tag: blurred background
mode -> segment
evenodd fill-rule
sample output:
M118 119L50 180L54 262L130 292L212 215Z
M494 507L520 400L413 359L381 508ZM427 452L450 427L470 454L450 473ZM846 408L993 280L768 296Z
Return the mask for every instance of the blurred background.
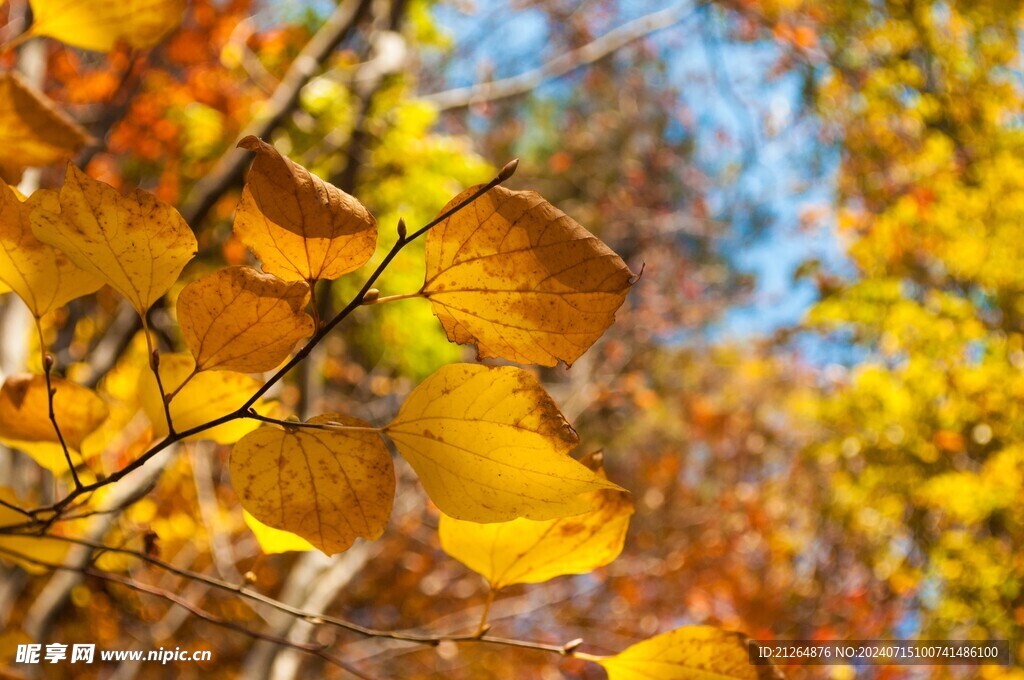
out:
M200 255L182 279L251 257L230 230L247 160L232 149L240 136L253 132L364 202L380 220L382 252L393 243L397 218L422 225L464 187L487 179L510 158L522 159L512 187L535 189L603 239L643 276L606 336L573 367L539 372L582 440L581 451L603 450L610 477L632 492L637 508L622 557L594 573L501 592L490 614L495 634L558 643L582 636L592 653L610 653L681 624L712 623L760 638L955 638L1020 640L1024 621L1024 164L1020 4L1012 0L450 0L190 0L180 26L153 50L92 53L37 38L2 52L2 67L20 70L98 140L74 159L93 176L122 188L141 186L180 208L200 238ZM237 582L249 571L261 589L291 603L380 628L473 628L486 598L485 582L439 550L436 515L408 467L399 461L399 498L386 536L330 559L315 551L263 555L227 482L227 448L207 442L182 448L153 472L154 492L105 525L127 536L155 532L163 560ZM216 662L208 666L123 664L111 677L331 678L321 662L216 628L144 595L64 574L39 579L3 566L0 618L9 641L21 629L37 640L89 640L104 648L211 647ZM425 301L412 299L363 310L324 343L275 396L285 407L306 415L335 410L385 424L412 387L444 363L474 358L472 350L449 344ZM46 331L67 375L121 401L109 427L128 427L117 456L138 456L146 425L132 406L144 346L132 311L106 289L52 317ZM602 678L598 666L535 652L467 645L431 649L337 635L339 655L378 678ZM302 642L310 628L227 595L136 565L132 577L169 588L213 611ZM40 369L30 315L13 295L0 297L0 374ZM1020 668L820 668L792 670L793 678L1024 677ZM415 291L423 279L422 244L405 250L379 285L384 296ZM51 475L19 452L3 450L1 476L18 489L49 489ZM0 2L1 41L18 36L31 17L25 0ZM362 282L357 272L317 295L325 309L343 305ZM25 172L23 189L57 186L63 169ZM167 346L180 346L169 310L152 317ZM313 72L296 75L296 56L313 53Z

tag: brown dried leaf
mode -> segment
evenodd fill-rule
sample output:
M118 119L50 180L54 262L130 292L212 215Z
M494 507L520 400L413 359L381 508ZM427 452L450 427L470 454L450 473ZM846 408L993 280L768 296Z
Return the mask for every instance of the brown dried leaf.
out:
M376 220L358 200L312 174L308 170L284 157L272 146L250 135L239 142L238 146L257 153L235 219L235 234L262 259L264 270L287 280L307 280L335 279L362 266L374 253L377 236Z
M480 358L498 357L517 362L554 366L561 360L570 365L598 339L611 324L632 283L633 274L619 256L572 219L533 191L514 191L497 186L459 212L438 224L428 233L426 247L427 268L423 294L428 297L451 342L476 344ZM467 199L479 187L472 187L453 199L441 213Z

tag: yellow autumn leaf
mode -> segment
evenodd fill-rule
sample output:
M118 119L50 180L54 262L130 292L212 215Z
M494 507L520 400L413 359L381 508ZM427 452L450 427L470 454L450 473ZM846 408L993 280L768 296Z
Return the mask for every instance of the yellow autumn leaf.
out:
M580 514L592 510L594 502L585 492L617 487L567 455L579 442L576 434L534 376L516 367L490 367L468 364L453 364L441 368L412 391L386 432L416 472L432 501L446 514L459 519L477 522L501 522L520 517L541 520Z
M69 474L67 458L49 418L45 376L16 375L8 378L0 392L0 442L26 454L41 466L57 475ZM92 390L52 375L51 382L55 390L54 405L55 413L73 465L81 465L94 447L91 444L105 424L109 413L107 404Z
M243 518L245 523L254 535L262 551L266 554L275 554L294 551L307 551L315 549L313 545L303 538L291 532L273 528L259 521L248 512L243 510Z
M593 493L595 510L579 515L543 521L520 518L507 522L484 524L454 519L445 515L440 517L439 534L441 545L445 552L485 578L495 591L517 583L539 583L562 575L583 574L610 563L621 553L633 508L626 494L620 491L602 490Z
M395 480L391 456L378 433L368 430L289 428L269 426L258 429L240 440L233 448L230 461L231 478L243 507L260 521L274 528L295 533L329 555L348 549L357 537L376 539L384 532L394 500ZM369 428L366 422L339 414L327 414L310 419L309 424L335 424Z
M38 239L61 250L79 267L96 275L124 296L142 316L175 282L184 266L197 253L197 242L191 230L177 211L141 189L125 197L108 184L93 179L69 163L59 200L59 213L51 209L58 206L36 205L31 212L32 228Z
M176 431L183 432L235 411L263 384L252 376L228 371L204 371L194 375L195 363L193 358L186 354L167 354L160 357L159 368L162 384L168 394L174 393L187 379L187 383L171 400L169 409ZM151 422L156 437L165 437L168 432L160 393L153 372L147 369L140 374L138 391L143 409ZM260 422L249 419L236 419L192 436L193 440L208 439L223 444L233 443L258 427Z
M739 633L727 631L710 626L686 626L654 637L631 646L619 654L597 660L608 672L609 680L703 680L707 678L742 680L766 680L782 677L774 666L750 665L746 637Z
M7 377L0 391L0 439L30 442L57 442L58 438L48 414L49 403L45 376L24 374ZM101 398L90 389L52 375L51 382L54 391L54 414L67 446L79 450L83 440L105 420L108 414L108 408Z
M63 449L59 443L35 441L17 440L0 437L0 442L10 448L26 454L40 466L57 476L70 474L68 463ZM81 478L85 472L78 468L86 462L86 456L69 446L68 453L72 463L76 468Z
M12 184L17 184L25 167L47 166L66 159L78 151L89 142L90 138L86 131L63 112L47 97L23 81L15 72L0 73L0 179Z
M33 205L53 206L57 199L56 192L40 190L26 201L11 187L2 184L0 188L0 280L16 292L37 318L64 305L72 299L94 292L104 284L99 278L73 264L63 252L38 240L32 232L29 215Z
M244 372L261 372L273 369L291 353L297 342L312 335L315 329L313 320L304 310L310 298L310 288L306 282L286 282L270 274L264 274L244 265L226 268L191 283L182 290L177 303L178 321L184 338L192 352L200 370L220 368Z
M69 546L68 542L42 537L6 534L0 533L0 560L12 562L20 566L29 573L36 574L47 572L47 568L30 560L37 560L42 563L57 565L63 562ZM17 526L26 522L27 517L17 511L0 504L0 528ZM24 507L13 490L6 486L0 488L0 499L15 506ZM31 559L23 559L18 556L23 555Z
M264 270L286 280L333 280L362 266L374 254L377 237L376 220L357 199L310 173L306 169L284 157L272 146L250 135L242 140L238 146L256 153L235 218L234 230L239 239L253 250L260 259Z
M48 36L74 47L101 52L110 52L121 40L137 50L154 46L179 24L186 9L186 0L30 0L34 18L30 31L32 35Z
M450 340L459 344L476 343L479 357L498 357L517 362L554 366L560 359L571 366L610 326L633 281L633 274L619 256L572 219L533 191L514 191L497 186L459 212L438 224L426 236L426 279L421 293L429 299ZM452 200L441 213L466 200L479 187L470 188Z

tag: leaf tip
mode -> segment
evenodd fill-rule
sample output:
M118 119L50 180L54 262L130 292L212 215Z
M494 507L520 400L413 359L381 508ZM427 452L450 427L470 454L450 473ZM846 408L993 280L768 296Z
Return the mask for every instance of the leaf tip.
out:
M645 270L646 266L646 262L642 262L640 271L632 276L627 282L629 286L635 285L643 277Z
M263 142L257 137L253 135L248 135L237 142L236 148L239 148L255 152L259 151Z

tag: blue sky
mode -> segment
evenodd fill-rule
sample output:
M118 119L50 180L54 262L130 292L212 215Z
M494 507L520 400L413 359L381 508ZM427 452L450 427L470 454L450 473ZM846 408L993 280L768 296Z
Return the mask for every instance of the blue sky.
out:
M739 269L755 273L758 283L752 304L731 310L712 334L723 339L741 339L798 323L816 295L810 282L793 282L794 269L809 258L821 259L830 270L845 270L843 252L828 221L815 231L801 230L800 215L806 208L832 206L835 170L834 152L822 149L814 117L800 114L801 77L793 72L778 78L770 73L781 52L773 42L741 43L730 41L723 21L695 8L693 17L648 39L661 50L669 65L670 81L680 89L686 104L697 120L697 161L710 176L720 178L710 199L714 216L738 225L741 232L751 232L755 220L768 217L759 238L738 238L723 243L724 250ZM557 54L547 51L547 22L538 11L510 11L505 0L481 0L472 16L446 4L436 6L435 16L458 44L474 46L446 74L450 87L472 84L485 65L494 69L494 78L508 77L536 67ZM646 0L620 0L617 15L609 13L602 28L606 30L670 5ZM557 96L560 85L554 81L537 90L539 96ZM729 212L737 205L756 205L757 215Z

